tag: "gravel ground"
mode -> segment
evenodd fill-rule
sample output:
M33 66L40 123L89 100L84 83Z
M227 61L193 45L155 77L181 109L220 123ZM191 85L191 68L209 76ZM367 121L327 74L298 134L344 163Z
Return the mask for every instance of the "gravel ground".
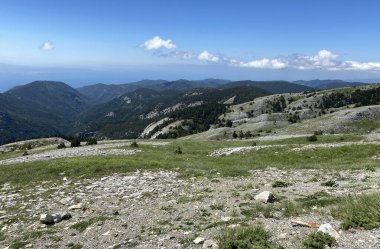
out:
M274 169L252 171L249 177L218 178L218 171L213 179L179 179L177 173L168 171L154 172L137 172L125 175L116 174L98 179L91 179L72 181L62 174L60 183L44 182L37 186L26 189L20 189L7 183L0 185L0 230L5 238L0 243L0 248L6 248L16 241L23 244L26 248L69 248L74 245L81 245L86 248L202 248L202 244L196 244L192 241L198 237L204 238L204 244L213 244L215 235L224 227L239 224L244 216L240 214L246 207L258 203L251 197L265 190L272 191L277 198L293 200L311 195L317 192L323 191L332 196L351 196L375 191L379 189L380 172L360 171L343 171L339 172L318 170L308 170L286 171ZM293 227L289 221L294 218L319 223L330 223L340 234L337 248L380 248L380 228L368 231L352 229L347 231L339 231L339 222L329 215L328 209L316 208L308 214L290 218L284 217L281 212L276 211L270 219L260 215L256 218L248 217L245 222L254 224L261 223L273 233L271 240L287 248L300 248L302 240L316 229L303 227ZM60 213L68 211L73 217L51 226L42 225L38 220L42 213ZM289 187L273 188L272 183L279 180L291 183ZM321 186L321 181L334 180L339 185L335 187ZM84 222L88 223L82 232L72 227ZM83 203L82 209L69 210L70 205Z

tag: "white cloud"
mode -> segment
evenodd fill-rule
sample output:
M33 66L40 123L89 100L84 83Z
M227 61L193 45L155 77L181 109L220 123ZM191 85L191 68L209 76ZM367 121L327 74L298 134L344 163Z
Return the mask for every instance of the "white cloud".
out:
M275 69L280 69L288 67L286 62L279 59L276 59L270 60L266 58L263 59L259 60L255 60L248 62L240 62L238 65L242 67L260 68Z
M172 40L164 40L159 37L160 36L156 36L151 39L144 42L141 46L147 50L154 50L162 48L172 49L176 48L176 45L172 43Z
M47 41L43 43L40 47L42 50L53 50L55 48L53 43L49 41Z
M301 70L317 70L340 71L380 71L380 62L367 62L347 61L339 60L339 55L330 51L323 49L316 54L311 56L305 55L294 55L286 57L281 57L273 59L269 59L265 58L246 62L234 60L230 60L230 65L241 66L239 67L261 68L276 69L291 68Z
M349 70L366 71L380 71L380 62L365 62L349 61L345 61L344 63L343 61L343 66L344 70Z
M302 70L316 70L339 71L365 71L380 72L380 61L376 62L360 62L352 60L340 60L340 55L326 49L322 49L316 55L306 55L296 54L288 56L269 58L256 59L250 61L228 57L221 55L215 55L205 50L199 54L190 50L177 50L176 44L173 44L172 40L163 40L158 36L156 36L151 39L144 42L141 46L146 50L154 50L153 54L157 56L174 58L184 60L190 60L195 59L206 62L214 63L216 62L232 66L261 69L284 69L286 68ZM50 42L45 42L40 48L44 50L50 50L54 49L54 45ZM169 50L163 50L160 48L165 48Z
M197 60L212 62L217 62L219 61L219 57L216 56L212 54L207 51L203 51L203 52L199 54L197 58L199 59Z

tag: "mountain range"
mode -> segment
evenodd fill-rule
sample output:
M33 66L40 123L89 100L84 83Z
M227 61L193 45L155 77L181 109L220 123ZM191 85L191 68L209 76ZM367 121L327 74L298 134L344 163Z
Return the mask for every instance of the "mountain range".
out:
M21 86L14 87L10 90L0 94L0 144L28 138L61 134L83 134L95 132L105 138L133 138L138 136L146 126L153 122L166 117L180 120L186 116L188 120L195 118L199 120L187 125L193 126L192 132L199 132L208 129L212 122L216 122L218 116L226 111L226 106L251 101L258 97L274 94L304 92L345 86L364 85L360 83L353 83L341 81L322 81L318 80L290 82L282 81L232 81L217 79L211 79L192 81L182 79L177 81L155 80L146 80L125 84L116 85L98 84L86 86L75 89L62 82L48 81L37 81Z

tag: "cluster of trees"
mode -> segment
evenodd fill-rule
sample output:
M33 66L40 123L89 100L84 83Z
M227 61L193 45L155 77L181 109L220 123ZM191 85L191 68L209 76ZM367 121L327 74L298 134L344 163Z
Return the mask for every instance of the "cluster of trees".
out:
M258 136L260 136L260 134L254 134L249 131L244 132L241 130L238 132L234 131L232 135L232 137L236 139L237 138L241 139L246 138L250 138Z
M337 92L332 93L323 97L323 100L319 107L320 109L337 108L352 104L354 104L357 106L361 106L376 105L380 103L380 87L376 87L378 88L362 89L364 90L358 89L351 93L347 93Z

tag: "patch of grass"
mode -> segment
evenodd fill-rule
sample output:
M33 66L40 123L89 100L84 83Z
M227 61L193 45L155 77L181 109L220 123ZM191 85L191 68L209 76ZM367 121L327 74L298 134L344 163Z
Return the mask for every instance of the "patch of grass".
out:
M0 241L4 241L6 238L5 234L4 233L0 231Z
M245 208L241 210L241 214L247 217L248 218L256 218L261 216L261 215L265 217L266 218L271 218L273 217L273 213L275 210L274 206L273 204L269 204L265 205L261 203L256 203L247 208Z
M214 203L210 205L210 208L213 210L223 210L224 208L224 204L222 203Z
M177 203L180 204L188 203L190 202L201 201L207 196L200 194L196 194L198 195L190 196L182 196L178 198Z
M357 122L355 122L351 125L354 127L358 130L360 130L364 132L370 132L380 128L380 115L376 115L378 116L373 117L373 119L362 120Z
M28 242L22 241L21 241L15 241L15 243L14 241L10 247L10 249L21 249L26 247L24 246L28 244Z
M324 249L327 247L325 246L332 247L338 244L334 238L328 234L320 232L314 232L310 234L309 234L305 240L303 241L303 245L305 249Z
M172 225L170 222L170 220L160 220L159 219L158 224L163 226L166 225Z
M250 170L274 167L281 169L293 169L310 168L339 170L344 169L361 169L369 167L379 168L378 162L372 158L378 155L380 145L372 144L366 145L354 145L330 148L315 148L314 150L292 151L287 147L272 147L260 149L260 153L247 153L221 157L211 157L207 155L217 149L229 147L248 146L251 142L242 140L236 141L203 141L181 140L167 140L172 144L164 146L157 146L141 145L143 152L133 155L124 156L120 155L98 156L71 158L65 158L8 165L1 165L0 182L8 182L25 186L29 184L37 184L42 181L56 181L59 174L65 171L65 176L73 180L102 177L116 173L129 173L138 170L176 170L182 178L199 177L215 177L215 170L221 174L217 177L232 176L245 176L249 175ZM179 145L187 153L180 155L172 153ZM270 141L273 145L279 141ZM323 140L325 134L317 141ZM288 143L296 143L297 139ZM303 143L307 143L303 136ZM131 149L127 145L125 149ZM7 153L1 157L7 157ZM329 135L328 137L338 138ZM242 189L249 189L248 186Z
M164 233L163 232L162 228L156 227L152 227L151 229L150 227L150 232L155 235L159 235Z
M371 194L365 195L358 197L348 198L339 203L337 206L332 209L332 216L342 221L341 225L343 229L356 228L372 229L380 227L380 193L375 193Z
M71 243L67 244L67 247L70 249L82 249L83 247L83 246L79 244L78 244Z
M281 203L281 208L282 214L286 217L293 217L298 216L304 212L302 207L298 204L294 202L290 201L283 201L285 202Z
M109 217L103 216L98 216L100 217L95 217L91 218L88 220L82 221L75 224L70 227L79 231L79 232L83 232L84 231L90 226L95 223L100 221L104 221L110 219Z
M150 192L143 192L142 195L144 197L148 197L146 198L152 197L153 194Z
M251 248L270 249L279 249L284 247L282 247L270 242L271 233L265 229L262 225L256 225L254 226L250 226L244 227L242 226L234 228L226 228L221 231L219 235L215 238L218 244L218 249L233 249L237 248L242 249L247 248L247 249Z
M321 183L321 186L334 187L338 187L338 185L334 180L331 180Z
M159 209L169 212L171 212L175 210L175 208L174 207L169 205L170 206L163 206Z
M323 191L320 191L306 197L300 198L295 200L304 208L310 208L314 206L323 207L335 204L340 202L342 198L334 197Z
M275 181L272 185L273 188L282 187L286 187L291 186L291 184L286 182L280 181Z

